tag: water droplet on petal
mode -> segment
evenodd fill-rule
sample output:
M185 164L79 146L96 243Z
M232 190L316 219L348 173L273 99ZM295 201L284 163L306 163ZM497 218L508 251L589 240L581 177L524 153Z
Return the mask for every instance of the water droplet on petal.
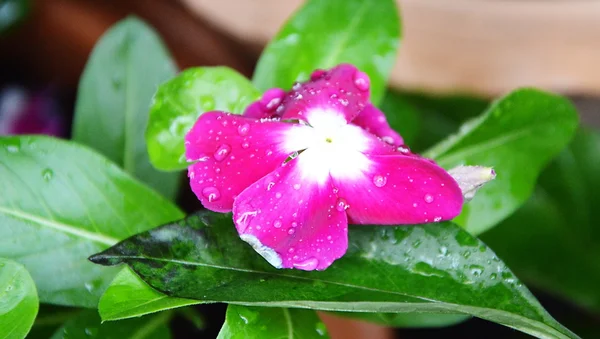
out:
M245 149L249 148L250 145L248 141L243 141L241 145L241 147Z
M348 205L346 200L342 198L339 198L336 203L336 209L340 212L344 211L349 208L349 205Z
M384 136L380 138L382 139L381 140L387 143L388 144L393 145L394 143L394 139L390 136Z
M279 220L275 220L277 221L274 221L273 226L276 228L281 228L282 224L283 223Z
M294 267L299 269L306 270L310 271L316 269L319 263L317 259L313 257L312 257L300 262L298 262L293 264Z
M398 151L404 154L408 154L410 153L410 149L407 147L403 145L397 148Z
M206 198L207 198L210 203L219 199L221 195L219 190L215 187L205 187L202 191L202 195Z
M250 128L249 124L245 123L247 124L243 124L239 126L238 127L238 132L240 136L244 136L247 135L250 129Z
M370 84L370 80L368 76L364 72L358 71L354 74L354 83L358 89L362 91L366 91L369 90Z
M434 222L440 222L442 218L443 217L438 217L440 216L434 218Z
M292 221L291 226L295 228L296 226L297 228L298 224L297 222L293 222Z
M426 194L424 197L424 201L427 203L432 203L434 201L434 197L430 194Z
M222 161L230 154L231 150L231 146L230 146L227 144L223 144L219 146L219 148L215 151L214 156L215 160L218 161Z
M277 192L275 195L276 198L279 199L283 196L282 195L280 192Z
M289 235L293 235L295 233L295 229L294 228L290 228L289 230L288 228L288 233Z
M295 190L299 190L301 188L301 184L297 183L293 185L293 187Z
M378 174L373 177L373 182L376 187L381 187L385 186L387 182L387 178L383 176Z

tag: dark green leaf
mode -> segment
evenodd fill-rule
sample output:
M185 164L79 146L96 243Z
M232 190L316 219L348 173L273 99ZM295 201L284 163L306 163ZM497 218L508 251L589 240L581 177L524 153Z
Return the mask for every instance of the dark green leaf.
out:
M165 310L202 303L199 300L170 297L150 287L127 267L124 267L117 275L104 294L101 298L98 306L100 315L103 321L110 320L116 320L134 317Z
M148 157L144 135L148 119L148 111L152 97L158 85L176 75L176 67L156 32L136 18L128 18L118 23L103 36L94 48L80 81L73 127L73 140L94 148L122 167L127 172L145 182L170 199L174 199L178 186L178 174L159 172L151 164Z
M483 115L464 124L458 133L450 137L427 152L423 155L436 160L442 166L449 169L458 165L479 165L495 167L498 177L479 191L474 200L464 206L462 214L454 220L473 234L478 234L492 227L511 214L529 198L533 191L537 177L546 164L566 146L573 135L578 123L578 115L572 104L563 97L532 89L522 89L513 92L493 103Z
M61 327L69 320L76 317L81 313L81 309L74 308L51 305L45 304L41 304L40 308L32 328L27 337L29 339L45 339L49 338Z
M239 239L229 214L220 214L204 211L178 222L139 234L91 258L94 262L106 265L128 264L150 285L172 296L197 299L207 302L224 302L260 306L296 307L351 312L427 312L468 314L509 326L539 337L572 338L577 337L555 321L487 246L454 224L444 223L412 227L352 227L348 253L324 272L306 272L294 270L277 270L267 263L245 243Z
M155 315L122 321L102 323L100 318L95 310L88 310L83 312L77 317L69 321L53 335L51 339L121 339L125 338L136 339L170 339L171 335L168 327L168 323L171 317L170 312L163 312Z
M461 323L471 318L471 316L463 314L446 314L424 313L360 313L340 312L338 315L364 320L391 327L412 328L433 328L450 326Z
M316 338L329 338L325 325L320 320L315 311L310 310L267 307L254 307L238 305L229 305L227 309L226 318L225 322L217 338L222 339L271 339L284 338L293 339Z
M95 307L100 296L115 274L117 270L106 270L87 262L86 257L110 246L125 238L159 224L180 218L184 215L175 206L155 192L136 181L108 160L89 149L73 143L47 137L24 136L0 138L0 186L2 190L0 197L0 256L10 258L24 265L35 280L42 302L74 306Z
M498 252L522 277L535 286L574 301L580 305L600 312L600 231L597 220L596 210L600 197L600 132L581 129L570 145L541 175L535 194L524 207L496 228L485 234L485 238Z
M310 0L285 24L281 30L265 49L258 62L253 79L254 84L263 91L273 87L289 89L295 81L307 80L313 70L321 68L326 69L341 63L351 63L368 74L371 80L372 101L376 103L382 98L388 78L395 60L400 34L398 11L393 0L330 0L326 1Z
M385 113L388 122L393 129L400 133L406 144L412 147L413 143L420 131L422 118L419 111L402 95L392 92L387 92L380 106L381 110Z
M175 78L160 86L155 96L151 107L150 118L146 132L146 139L151 161L158 168L164 170L175 170L184 168L188 166L184 153L184 137L201 114L208 111L219 110L237 114L242 113L250 103L258 98L260 94L247 79L233 70L225 67L204 67L188 69Z
M24 338L30 330L38 311L39 303L35 285L31 277L25 268L21 265L11 260L0 258L0 338L5 339L20 338Z

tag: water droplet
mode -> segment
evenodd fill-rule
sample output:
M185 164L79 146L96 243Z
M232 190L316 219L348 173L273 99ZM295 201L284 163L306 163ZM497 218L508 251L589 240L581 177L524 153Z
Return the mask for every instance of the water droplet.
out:
M275 184L275 182L269 182L267 186L267 191L270 191Z
M415 240L412 244L413 248L415 248L415 249L419 247L421 245L421 241L419 240Z
M344 98L340 98L339 100L340 104L344 105L342 106L346 106L350 103L349 102L348 100Z
M436 217L434 217L433 221L436 222L440 222L442 219L442 217L438 216Z
M299 190L301 188L301 184L297 183L293 185L293 187L295 190Z
M118 90L122 84L122 75L118 72L112 75L111 82L115 90Z
M383 176L378 174L373 177L373 182L376 187L381 187L385 186L387 182L387 178Z
M484 272L484 267L479 265L470 265L469 268L471 270L471 274L478 277Z
M215 160L220 162L221 161L222 161L230 154L231 150L231 146L230 146L227 144L223 144L219 146L219 148L215 151L214 156Z
M298 226L298 223L294 221L294 222L291 223L291 226L295 228L296 227Z
M317 333L321 336L325 336L327 335L327 331L326 326L323 322L318 322L316 325L315 329Z
M8 292L12 290L13 288L13 286L11 285L7 285L5 291Z
M85 328L84 330L85 334L92 337L96 336L98 332L98 328Z
M349 208L349 206L344 198L339 198L336 203L336 209L340 212L344 211Z
M318 265L318 259L312 257L300 262L293 263L294 268L310 271L315 269Z
M250 128L249 124L246 123L239 126L238 127L238 132L240 136L244 136L248 134L250 129Z
M215 100L211 97L208 96L206 97L201 98L201 104L202 108L205 112L213 110L215 107Z
M408 154L410 153L410 149L407 147L403 145L397 148L398 151L404 154Z
M87 291L91 293L94 289L94 285L93 284L89 282L86 282L85 281L84 286Z
M424 197L424 201L427 203L432 203L434 201L434 197L430 194L426 194Z
M293 235L295 233L295 229L294 228L290 228L289 230L288 228L288 233L289 235Z
M52 178L54 174L52 170L48 168L47 168L42 171L42 176L45 181L50 181Z
M248 141L243 141L241 145L241 147L245 149L249 148L250 145Z
M220 196L220 191L215 187L205 187L202 191L202 195L206 198L207 198L210 203L219 199L221 195Z
M15 153L19 151L19 147L15 145L9 145L5 148L11 153Z
M357 88L361 91L365 91L369 90L370 84L370 80L368 76L364 72L358 71L354 73L354 83Z
M276 228L281 228L282 224L283 223L279 220L275 220L277 221L274 221L273 226Z
M393 137L389 136L383 136L382 135L381 140L387 143L388 144L392 145L394 144L394 140Z
M238 314L240 318L246 324L248 324L254 322L258 316L258 313L247 308L243 306L239 307L238 308Z
M469 258L471 256L471 252L470 251L466 251L463 253L463 257L465 258Z
M295 249L292 247L291 246L288 250L288 253L294 253Z
M275 195L276 198L279 199L283 196L282 195L280 192L277 192Z

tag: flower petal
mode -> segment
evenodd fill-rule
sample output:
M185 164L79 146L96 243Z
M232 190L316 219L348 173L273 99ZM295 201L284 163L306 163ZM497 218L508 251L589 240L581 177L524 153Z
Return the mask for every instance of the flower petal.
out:
M377 136L386 142L397 147L402 146L404 142L401 136L397 132L392 129L388 123L384 113L371 104L369 104L352 122L352 124L356 125Z
M368 105L369 95L369 77L351 64L341 64L328 71L319 70L314 72L310 81L296 84L283 99L276 111L284 120L291 119L304 120L314 126L316 117L325 113L339 115L346 123L351 121Z
M186 156L189 161L198 161L188 167L188 174L192 190L207 209L219 212L228 212L232 210L234 197L254 182L272 171L285 161L298 145L286 141L286 135L311 127L268 120L255 120L236 115L216 111L203 114L186 136Z
M266 91L260 99L254 102L248 106L243 114L246 117L259 119L270 118L278 117L276 110L279 106L281 102L286 94L286 92L281 89L277 88L273 88Z
M304 161L310 161L311 152L306 151L243 191L236 199L233 210L234 221L241 238L252 245L264 258L277 268L295 268L305 270L322 270L330 266L333 261L341 257L347 251L347 217L344 211L345 203L340 207L330 181L323 184L309 180L298 164Z
M360 175L355 175L351 178L341 178L336 172L331 172L335 187L339 190L338 196L346 200L349 206L347 212L351 223L362 224L411 224L433 222L452 219L460 213L463 202L463 198L460 188L454 179L443 169L427 159L410 156L398 155L364 155L370 162Z

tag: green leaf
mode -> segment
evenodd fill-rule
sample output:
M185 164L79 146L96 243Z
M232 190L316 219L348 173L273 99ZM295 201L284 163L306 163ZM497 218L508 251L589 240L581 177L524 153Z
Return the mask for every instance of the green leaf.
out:
M51 337L51 339L121 339L125 338L136 339L167 339L172 338L168 327L168 323L171 317L171 312L165 312L141 318L132 319L124 321L101 323L100 318L95 310L86 310L77 317L70 320Z
M391 327L408 328L434 328L452 326L463 322L471 318L471 316L463 314L447 314L425 313L362 313L338 312L337 315L359 319L368 321Z
M229 305L227 309L225 322L217 338L218 339L257 339L282 338L295 339L318 338L329 338L325 325L320 320L315 311L309 310L266 307L254 307L238 305Z
M140 316L165 310L202 303L199 300L170 297L150 287L127 267L124 267L117 275L100 300L98 307L100 315L103 321L112 320L116 320Z
M233 70L225 67L203 67L189 69L159 87L151 106L149 123L146 132L146 139L151 160L154 166L163 170L175 170L182 169L188 166L184 153L184 137L202 113L214 110L218 110L238 114L242 113L247 106L261 95L247 79Z
M39 305L38 296L34 282L25 268L21 265L11 260L0 258L0 338L5 339L20 338L24 338L30 330L37 314Z
M45 304L41 304L36 318L32 328L27 337L32 339L39 338L49 338L61 327L69 320L76 317L81 313L81 309Z
M0 257L10 258L24 265L34 278L42 302L74 306L95 307L100 296L117 271L103 269L85 260L89 255L107 248L121 240L156 225L180 218L184 215L178 208L155 192L136 181L111 162L88 148L69 142L42 136L0 137L0 186L3 190L0 196Z
M371 80L371 100L377 104L382 97L396 57L400 34L398 11L393 0L331 0L327 1L309 0L298 12L294 14L265 49L258 62L253 79L254 84L263 91L273 87L289 89L295 81L305 81L315 69L327 69L341 63L351 63L368 74Z
M95 47L88 61L79 85L73 128L73 139L97 150L119 165L127 172L145 182L170 199L174 199L178 189L179 177L178 173L166 173L157 171L149 161L144 137L144 133L148 120L148 109L157 86L176 75L177 68L156 32L138 19L132 17L121 21L104 34Z
M597 220L597 205L600 200L600 131L581 129L576 135L569 147L542 173L534 196L520 210L496 228L485 234L485 238L522 278L539 288L568 299L596 312L600 310L600 233Z
M416 107L409 102L405 97L397 93L391 92L387 92L385 95L380 107L384 113L390 126L402 136L405 144L412 145L420 131L421 127L421 121L422 117Z
M106 265L126 263L151 286L171 296L197 299L203 302L223 302L256 306L296 307L349 312L372 312L395 313L418 312L453 313L468 314L499 323L542 338L575 338L575 335L555 321L491 250L484 244L454 224L442 223L411 227L352 227L348 253L325 271L306 272L295 270L277 270L264 261L252 248L239 239L230 215L204 211L185 219L135 236L91 258L94 262Z
M424 154L427 157L435 159L444 168L449 169L461 164L491 166L499 173L496 179L479 190L475 199L463 207L463 212L454 220L473 234L479 234L492 227L518 209L531 196L538 175L548 162L564 148L572 137L578 124L578 116L574 107L566 98L534 89L519 89L494 102L483 115L464 124L456 135L451 136Z

